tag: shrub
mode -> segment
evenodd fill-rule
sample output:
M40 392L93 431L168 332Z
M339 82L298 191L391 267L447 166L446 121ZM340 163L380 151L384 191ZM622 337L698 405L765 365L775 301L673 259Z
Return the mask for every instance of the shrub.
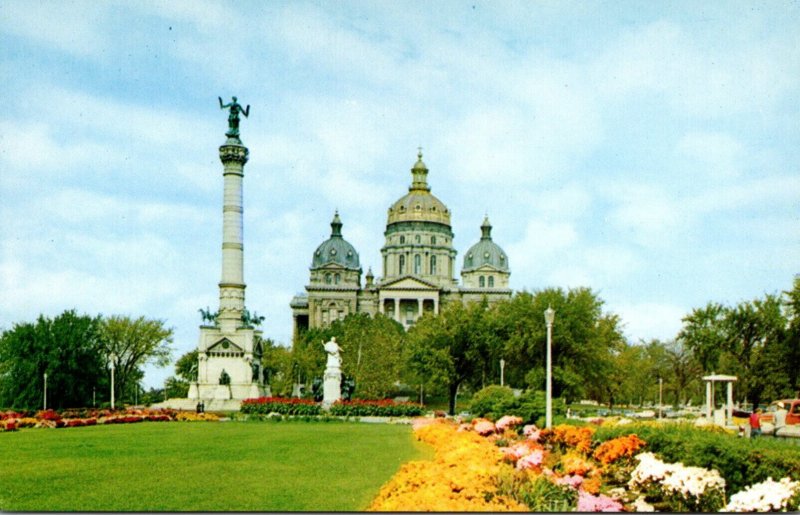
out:
M497 420L504 415L510 413L510 410L515 403L515 398L512 389L509 387L493 385L484 388L475 393L470 404L470 413L479 417L486 417L493 420Z
M321 406L310 399L290 398L268 397L261 397L253 399L246 399L241 403L240 412L246 414L255 414L266 415L272 413L277 413L285 415L318 415L321 411Z
M470 410L473 415L497 420L504 415L510 415L522 418L524 422L536 423L543 426L543 419L546 413L546 393L542 391L526 390L519 397L515 397L511 388L502 386L493 385L478 391L473 397ZM560 398L553 398L552 403L552 409L553 417L566 415L566 403Z
M338 401L333 404L330 409L330 414L334 416L384 416L407 417L419 416L423 414L422 406L418 404L407 402L395 402L389 399L384 400L366 400Z

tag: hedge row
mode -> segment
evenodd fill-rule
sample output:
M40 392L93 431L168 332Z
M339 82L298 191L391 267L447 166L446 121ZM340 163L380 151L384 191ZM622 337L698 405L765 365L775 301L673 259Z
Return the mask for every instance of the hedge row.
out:
M334 416L374 416L397 417L409 417L420 416L424 413L421 405L407 402L395 402L391 400L372 401L364 400L354 400L352 401L338 401L331 406L330 410L330 414Z
M302 416L313 415L319 415L321 412L321 406L313 401L305 399L268 397L262 397L255 399L247 399L241 402L240 413L266 415L272 413L277 413L285 415L298 415Z
M688 466L696 466L717 469L726 481L726 491L735 492L743 490L746 486L764 481L769 477L777 480L787 476L800 481L800 448L784 441L776 441L768 437L749 439L738 437L720 430L698 428L690 424L666 424L643 423L612 426L602 426L597 429L593 439L598 442L633 433L647 442L646 450L654 452L667 462L680 462Z

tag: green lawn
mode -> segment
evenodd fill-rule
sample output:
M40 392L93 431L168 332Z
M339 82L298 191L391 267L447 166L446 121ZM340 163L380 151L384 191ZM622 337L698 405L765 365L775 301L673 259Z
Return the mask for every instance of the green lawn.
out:
M288 422L152 423L55 429L29 429L0 434L0 511L352 511L365 509L379 489L407 460L430 458L432 451L414 440L409 426L374 424L307 422Z

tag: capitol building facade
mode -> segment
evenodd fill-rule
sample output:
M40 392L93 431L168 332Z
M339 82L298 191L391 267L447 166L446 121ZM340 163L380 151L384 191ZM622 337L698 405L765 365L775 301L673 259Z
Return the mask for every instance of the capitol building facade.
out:
M428 170L419 152L417 161L411 169L412 182L407 193L389 207L382 256L382 276L377 279L369 269L362 286L362 271L358 252L342 235L343 224L337 211L331 223L331 236L317 247L312 256L309 281L304 293L296 295L291 302L295 333L310 328L324 327L352 313L384 314L393 318L407 328L425 313L438 313L442 307L452 302L474 302L485 298L490 302L510 298L513 291L509 288L510 271L507 254L492 239L488 216L482 221L480 240L469 248L464 255L461 270L461 285L456 278L457 252L453 245L450 209L433 194L427 182Z

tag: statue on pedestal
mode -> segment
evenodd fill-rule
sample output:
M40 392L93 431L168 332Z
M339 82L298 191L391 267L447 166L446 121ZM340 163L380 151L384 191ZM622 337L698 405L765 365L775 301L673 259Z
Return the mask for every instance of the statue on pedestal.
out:
M323 342L323 347L327 354L327 359L326 368L324 373L323 396L323 405L326 409L336 401L341 399L341 382L342 378L341 365L341 350L334 337L329 342Z
M229 129L226 135L230 137L234 137L238 138L239 134L239 115L240 113L247 117L249 116L249 105L244 109L237 101L237 96L232 96L232 102L224 105L221 97L218 97L221 110L222 109L229 109L229 116L228 121L229 125Z
M331 368L341 368L341 356L340 354L341 350L336 341L336 337L332 337L330 341L322 343L327 355L326 369Z

